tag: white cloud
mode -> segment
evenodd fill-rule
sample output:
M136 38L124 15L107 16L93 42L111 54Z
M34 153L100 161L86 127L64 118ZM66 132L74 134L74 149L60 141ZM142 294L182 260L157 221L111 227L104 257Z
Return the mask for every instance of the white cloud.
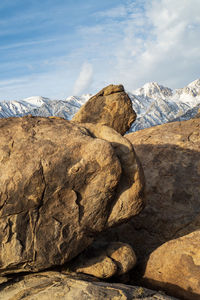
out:
M17 81L9 84L0 81L0 100L5 96L12 98L14 94L25 97L37 94L53 98L64 98L73 93L79 95L86 92L93 93L111 83L122 83L127 90L131 91L149 81L157 81L164 85L175 88L182 87L200 76L200 0L125 0L123 5L114 7L107 11L100 11L93 15L94 21L88 22L85 26L78 24L76 28L73 27L73 35L69 38L60 36L62 43L56 42L50 47L44 39L44 44L37 47L29 47L29 56L32 57L36 50L49 54L49 50L56 48L60 54L54 53L45 58L38 56L38 61L35 62L31 60L23 62L29 68L33 67L32 76L27 75L25 83ZM21 61L15 59L15 64L11 61L1 65L5 70L18 68ZM22 48L20 53L26 57L26 49ZM14 44L3 47L14 47L19 45ZM16 76L18 81L20 76Z
M115 68L115 73L120 75L124 80L125 84L129 90L133 89L143 84L148 81L157 81L172 87L176 87L183 86L193 80L200 76L199 72L200 68L200 18L199 14L200 8L200 0L154 0L146 4L146 11L138 14L132 19L129 18L126 23L126 28L124 28L124 36L115 54L117 62ZM139 23L144 25L138 26Z
M75 95L80 95L80 94L88 91L92 82L93 78L93 67L91 63L85 62L82 66L79 74L77 79L76 80L74 85L74 89L73 90Z

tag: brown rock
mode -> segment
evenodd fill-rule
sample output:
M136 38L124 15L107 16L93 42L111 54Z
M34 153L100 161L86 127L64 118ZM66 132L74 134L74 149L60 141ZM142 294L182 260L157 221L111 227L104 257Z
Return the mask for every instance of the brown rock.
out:
M118 270L116 274L117 275L121 275L126 273L132 269L136 264L137 260L135 253L130 245L123 243L116 242L111 242L106 250L107 255L117 264Z
M134 149L132 145L127 139L123 137L113 129L107 126L99 124L93 125L95 124L84 123L83 126L88 129L91 134L95 137L103 139L111 143L112 147L115 149L115 152L120 160L122 169L122 174L117 189L115 199L111 206L111 212L108 221L109 227L125 221L141 212L141 211L145 205L145 181L142 167L135 153Z
M146 268L144 276L146 282L154 287L159 287L173 294L174 296L181 297L181 299L200 299L200 230L174 240L167 242L157 249L150 255Z
M113 219L113 206L117 205L118 200L114 198L123 177L123 171L121 165L123 159L112 144L104 139L95 137L84 127L62 119L31 117L0 119L0 255L0 273L4 274L25 271L35 271L57 265L61 265L70 260L85 249L92 242L94 237L98 233L110 226L132 216L142 208L142 200L138 199L140 209L130 212L123 209L124 216L120 214ZM133 176L138 176L138 166L132 149L135 172L131 171ZM129 198L124 197L120 202L125 206ZM136 206L137 199L132 199ZM134 194L142 194L139 190ZM112 222L107 220L112 216ZM114 139L116 134L113 129ZM136 183L142 188L142 184Z
M85 257L86 260L78 267L75 270L75 272L80 273L82 273L94 276L98 278L100 278L104 279L109 278L113 276L117 273L117 266L115 262L112 259L105 255L101 255L97 257L89 258Z
M133 229L132 235L134 242L134 248L137 244L140 254L147 255L160 245L167 241L189 233L200 228L200 131L200 119L192 119L187 121L170 123L150 128L126 135L126 138L133 143L136 153L141 161L144 170L146 181L146 191L147 205L141 214L135 217L131 222Z
M128 95L126 94L122 85L109 85L103 89L98 93L87 101L74 116L72 119L72 121L80 123L92 123L96 124L97 123L108 126L114 129L123 135L126 131L130 129L131 125L136 119L136 114L133 110L131 101Z
M125 232L123 242L128 240L131 245L134 244L134 248L139 262L139 268L136 273L132 272L133 283L137 279L142 277L148 257L157 248L164 243L168 241L190 233L196 230L200 229L200 132L200 119L193 119L186 121L170 123L150 128L126 135L127 138L133 143L136 153L141 161L144 171L146 179L146 189L147 205L140 215L133 218L128 225L123 225L121 229L121 235ZM174 266L174 271L178 263L171 255L171 262ZM181 271L187 273L188 266L183 263ZM158 286L156 281L154 287ZM181 256L181 253L176 254Z
M141 287L119 284L114 284L98 281L94 281L90 278L82 279L75 276L73 274L69 275L57 272L42 272L44 273L33 274L24 276L3 284L0 289L0 299L7 300L57 300L74 300L78 299L89 300L119 299L128 300L136 299L155 300L171 300L175 299L164 294Z
M134 251L130 245L118 242L111 242L107 245L99 243L95 243L90 246L82 253L71 263L70 267L73 271L82 273L92 275L98 278L102 278L103 279L124 274L131 270L135 265L137 260Z

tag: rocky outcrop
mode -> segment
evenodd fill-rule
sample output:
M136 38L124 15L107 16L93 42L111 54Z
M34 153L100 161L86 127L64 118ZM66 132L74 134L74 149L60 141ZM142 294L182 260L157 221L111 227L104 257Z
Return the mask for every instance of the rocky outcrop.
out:
M123 137L118 133L110 127L99 124L93 125L95 124L85 123L81 125L88 129L92 136L103 139L111 143L111 144L114 149L117 156L120 159L122 170L120 181L118 185L115 198L111 207L111 211L110 215L108 219L108 223L109 227L115 225L116 225L116 219L118 223L122 223L133 216L138 214L141 211L145 204L145 198L144 193L145 185L145 181L142 167L135 153L133 146L127 139Z
M89 247L77 258L75 260L71 265L71 268L73 271L95 276L95 277L103 279L121 275L126 273L132 269L135 265L137 260L134 252L131 246L127 244L118 242L110 242L109 244L93 243L93 245Z
M16 280L14 278L0 286L0 299L7 300L47 300L51 299L56 300L72 300L77 299L90 300L119 299L130 300L135 299L156 300L175 300L175 298L169 297L164 294L144 288L140 287L124 285L125 284L114 284L96 281L92 281L91 277L84 280L76 276L55 272L42 272L44 273L33 274L20 277Z
M44 118L27 116L23 118L0 119L0 166L1 170L0 183L0 273L4 274L25 271L37 271L67 262L80 253L93 241L94 236L109 227L128 219L139 212L143 206L143 179L138 162L131 144L113 129L99 125L94 131L93 124L83 126L58 118ZM131 161L128 171L124 171L125 153ZM124 179L127 175L128 183L124 183ZM116 214L119 206L119 214Z
M200 186L199 182L200 174L200 119L194 119L186 121L166 124L154 127L126 135L126 138L130 140L134 145L136 153L141 160L145 175L146 181L147 206L139 216L135 217L132 223L137 230L137 240L139 243L139 247L143 249L147 243L150 252L157 246L171 239L176 238L200 228ZM138 241L141 237L141 242Z
M146 179L146 187L147 203L146 207L140 215L133 218L129 224L122 226L120 230L123 237L121 241L126 242L127 240L134 245L139 264L138 267L138 272L132 272L133 282L145 272L146 264L148 257L154 250L167 241L180 237L200 229L200 163L200 119L196 118L187 121L171 123L154 127L126 135L126 138L130 140L134 145L136 153L141 160ZM177 285L177 290L182 287L190 300L190 292L187 293L188 285L183 286L182 283L177 281L174 285ZM173 256L174 251L171 255L171 260L174 270L181 264ZM186 271L189 265L182 263L182 272ZM177 255L181 257L181 245L179 246ZM170 250L165 246L168 255L170 260ZM192 287L192 280L190 288L195 290L196 281ZM195 259L191 252L189 260ZM154 287L159 286L155 280ZM149 271L148 275L150 280L151 276ZM179 240L175 243L178 244Z
M74 116L72 119L72 121L80 123L89 123L106 125L114 129L118 132L123 135L130 129L131 125L136 119L136 114L133 110L131 101L127 93L126 95L123 85L109 85L103 89L98 93L87 101Z
M153 286L159 287L165 290L182 299L191 299L198 300L200 297L200 230L174 240L167 242L153 252L149 257L145 271L144 278L147 283Z

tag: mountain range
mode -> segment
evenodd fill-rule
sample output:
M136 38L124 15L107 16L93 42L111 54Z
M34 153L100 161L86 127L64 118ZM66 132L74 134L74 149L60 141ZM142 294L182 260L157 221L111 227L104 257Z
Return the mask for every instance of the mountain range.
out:
M147 83L142 87L131 92L127 92L132 102L133 108L137 114L137 118L129 131L135 131L161 124L179 120L181 121L189 119L195 116L200 106L200 79L197 79L186 86L186 87L174 90L170 88L162 86L155 82ZM0 101L0 118L5 118L13 116L21 116L29 114L36 116L58 116L70 120L79 109L92 95L90 94L86 94L81 96L70 96L63 100L51 100L51 99L39 96L31 97L22 100Z

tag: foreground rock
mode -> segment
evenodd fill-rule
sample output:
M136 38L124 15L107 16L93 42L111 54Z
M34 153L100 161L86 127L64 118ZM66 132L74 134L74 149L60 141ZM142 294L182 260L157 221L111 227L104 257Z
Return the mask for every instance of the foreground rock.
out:
M130 300L134 299L159 300L171 300L176 299L157 292L147 289L141 287L129 286L121 284L111 284L103 282L93 281L87 279L87 281L83 280L64 274L56 272L44 272L25 276L9 282L5 283L0 286L0 299L7 300L47 300L51 299L56 300L69 300L80 299L87 300L89 299L94 300L117 299Z
M4 274L25 271L37 271L67 262L84 250L93 240L94 236L109 227L125 220L139 212L143 206L143 192L142 174L131 144L113 129L104 127L103 131L99 126L99 139L97 129L93 135L92 130L62 119L33 117L0 119L0 167L1 171L0 182L0 273ZM133 165L128 174L130 180L129 184L124 186L123 151L128 154ZM122 193L127 193L128 197L120 196L119 187L123 188ZM119 203L121 210L118 217L116 212ZM135 209L130 210L132 201Z
M130 245L118 242L111 242L107 245L98 243L95 243L87 249L77 258L76 258L74 263L72 263L71 267L73 271L82 273L92 275L98 278L102 278L103 279L121 275L126 273L132 269L135 265L137 260L134 252Z
M185 299L200 299L200 230L199 230L192 233L174 240L167 242L157 249L150 255L146 268L144 276L145 281L150 285L159 287L169 292L178 297Z
M145 254L149 253L158 246L167 241L189 233L200 228L200 137L200 119L191 119L191 120L166 124L150 128L126 135L126 137L133 143L136 152L141 161L144 170L146 182L147 205L142 213L131 222L136 231L137 239L137 243L140 250Z
M136 155L132 145L127 139L123 137L113 129L107 126L99 124L94 125L94 124L85 123L81 125L88 129L92 136L105 140L111 143L111 144L114 149L117 156L120 160L121 164L122 172L118 186L116 191L116 195L114 200L111 206L111 210L110 215L107 222L108 222L109 227L115 225L116 225L116 219L119 224L124 222L133 216L138 214L143 208L145 204L144 190L145 186L145 180L142 167Z
M135 274L133 271L133 282L145 272L147 258L154 250L167 241L177 238L190 233L196 230L200 229L200 134L200 118L187 121L171 123L139 131L125 136L134 144L137 156L141 159L146 179L147 206L140 215L135 217L128 225L123 225L119 230L118 236L124 236L120 240L124 242L128 241L133 243L139 263L139 270ZM182 287L190 300L190 292L187 293L188 285L180 283L174 280L177 290ZM179 263L174 257L172 252L171 257L174 271ZM187 274L188 265L183 264L181 270ZM197 283L193 282L194 287L190 281L191 287L194 291ZM180 246L177 255L182 255ZM161 285L159 284L155 280L154 287ZM195 260L191 252L191 259ZM170 252L167 252L169 256L170 259ZM149 272L148 276L151 276Z
M123 85L109 85L103 89L98 93L87 101L74 116L72 119L72 121L80 123L89 123L106 125L114 129L118 132L123 135L130 129L131 125L136 119L136 114L133 110L131 101L127 93L126 95Z

